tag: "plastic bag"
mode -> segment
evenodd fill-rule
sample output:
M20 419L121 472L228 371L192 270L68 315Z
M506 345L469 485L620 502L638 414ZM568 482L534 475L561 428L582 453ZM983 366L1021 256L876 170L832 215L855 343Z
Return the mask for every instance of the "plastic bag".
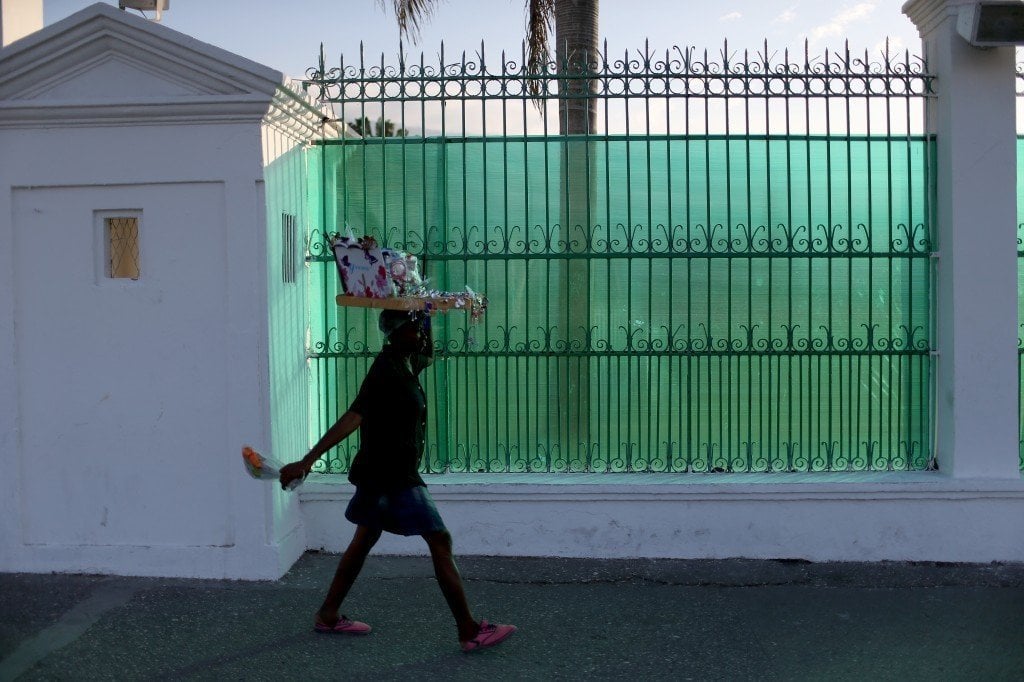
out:
M280 469L285 465L260 453L248 445L242 447L242 456L245 468L248 474L255 479L276 481L279 479ZM303 483L304 478L294 479L288 486L286 490L293 490Z

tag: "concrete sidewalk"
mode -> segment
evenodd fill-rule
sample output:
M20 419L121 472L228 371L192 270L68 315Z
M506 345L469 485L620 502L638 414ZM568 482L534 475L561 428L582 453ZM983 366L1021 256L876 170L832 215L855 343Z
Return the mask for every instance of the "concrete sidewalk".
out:
M282 580L272 583L128 578L73 575L0 574L0 680L195 679L271 680L282 679L575 679L1024 680L1024 565L822 564L764 561L603 560L465 557L459 560L476 616L519 625L520 631L496 649L465 655L457 647L454 626L425 557L371 557L342 611L375 626L369 637L315 635L310 622L336 564L336 555L306 554Z

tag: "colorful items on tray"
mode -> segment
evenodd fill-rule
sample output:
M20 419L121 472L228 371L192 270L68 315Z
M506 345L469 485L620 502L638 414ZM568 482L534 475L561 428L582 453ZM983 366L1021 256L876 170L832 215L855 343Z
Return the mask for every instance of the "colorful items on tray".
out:
M388 271L395 286L398 296L423 296L426 290L421 276L418 269L418 260L416 256L392 249L383 249L382 252L386 261Z
M387 298L396 294L395 287L388 271L388 264L383 251L374 238L369 236L358 239L333 235L331 239L331 247L335 257L344 290L348 295L376 298Z
M242 456L246 471L254 478L262 480L270 480L277 481L283 464L276 461L259 453L250 446L246 445L242 449ZM287 490L293 490L298 487L302 483L304 479L296 479L289 484Z
M358 239L352 236L343 237L336 233L330 236L330 245L335 258L345 294L349 296L381 299L398 297L409 299L422 299L424 310L466 309L472 321L478 321L488 306L486 297L475 292L467 286L464 292L445 292L427 288L427 283L421 276L416 256L392 248L381 248L372 236L365 236Z
M427 299L424 309L429 311L433 309L465 309L468 313L472 322L478 321L486 310L488 303L487 297L475 292L467 286L465 292L443 292L432 290L425 292L422 296Z

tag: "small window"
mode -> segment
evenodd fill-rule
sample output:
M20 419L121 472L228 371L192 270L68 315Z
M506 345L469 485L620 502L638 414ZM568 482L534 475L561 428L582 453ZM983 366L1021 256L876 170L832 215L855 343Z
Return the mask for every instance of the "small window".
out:
M112 216L104 218L106 250L106 274L109 278L138 280L140 276L139 241L139 216Z
M288 213L282 213L281 231L282 251L282 282L287 283L295 283L297 266L297 241L298 241L296 216Z

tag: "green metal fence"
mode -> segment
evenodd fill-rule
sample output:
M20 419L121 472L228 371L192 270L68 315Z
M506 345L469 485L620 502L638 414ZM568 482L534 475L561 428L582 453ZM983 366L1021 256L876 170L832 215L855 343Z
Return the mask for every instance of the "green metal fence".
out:
M535 76L504 55L492 65L484 53L437 63L320 66L309 73L308 87L344 119L389 119L410 135L322 140L323 223L308 240L314 303L309 353L315 376L315 432L326 428L350 402L379 344L372 313L335 306L339 282L323 234L350 229L417 254L438 289L471 287L488 295L492 304L478 326L451 312L434 325L439 363L425 374L431 410L425 471L602 472L649 471L683 472L901 470L929 467L931 456L931 213L934 143L922 131L930 78L910 55L773 55L766 48L759 55L723 53L716 60L684 50L586 59ZM581 134L560 134L570 114L558 110L560 101L594 106ZM332 455L325 470L345 472L357 446L347 442ZM543 91L539 106L530 101L526 81L537 78Z

